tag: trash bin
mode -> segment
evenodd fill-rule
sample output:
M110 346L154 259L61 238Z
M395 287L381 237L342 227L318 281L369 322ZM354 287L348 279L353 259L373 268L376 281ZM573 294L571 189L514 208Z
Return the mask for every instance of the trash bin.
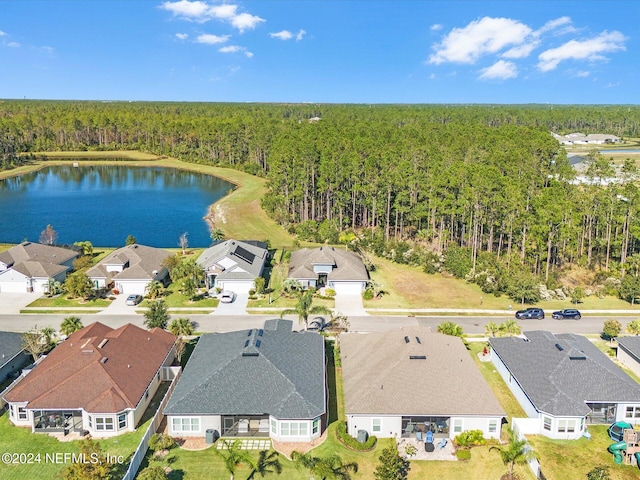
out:
M216 434L215 436L216 431L213 429L207 429L205 435L205 440L206 444L212 444L214 443L216 439Z
M363 443L367 441L368 437L368 432L365 430L358 430L357 433L357 441L361 443Z

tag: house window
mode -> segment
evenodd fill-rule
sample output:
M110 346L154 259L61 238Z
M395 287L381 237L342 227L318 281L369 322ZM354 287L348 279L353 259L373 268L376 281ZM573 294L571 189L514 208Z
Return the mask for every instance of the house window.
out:
M281 422L280 426L281 436L308 436L308 422L295 422Z
M89 415L87 418L88 418L88 423L89 429L93 429L93 421L92 416Z
M574 420L568 420L567 423L567 433L571 433L575 432L576 421Z
M497 431L497 427L498 421L494 419L493 420L489 420L489 427L488 429L489 433L496 433Z
M299 425L299 434L302 436L307 436L308 434L308 423L306 422L301 422Z
M460 433L462 432L463 420L461 419L454 419L453 424L453 432L456 433Z
M373 418L372 421L372 431L375 432L380 432L381 430L381 419L379 418Z
M543 417L543 426L544 430L551 431L551 424L552 422L550 417L545 417L547 416Z
M10 417L13 419L17 418L16 417L16 410L15 412L16 407L14 405L10 404Z
M19 420L26 420L28 419L28 415L25 407L18 407L17 411L18 419Z
M172 428L174 432L196 432L200 431L200 417L173 417L172 420Z
M286 436L290 435L289 434L289 422L282 422L281 425L281 435Z
M270 421L271 429L271 433L275 435L276 433L277 435L277 423L275 419L271 419Z
M299 424L296 422L291 422L290 425L290 435L293 436L297 436L299 433Z
M97 431L114 431L114 421L113 417L94 417L95 429Z
M626 408L626 412L625 417L630 419L635 418L640 418L640 406L627 406Z
M118 429L122 429L126 428L127 424L127 415L126 413L122 413L118 415Z
M319 432L319 428L320 420L321 419L317 418L313 420L312 431L313 436Z

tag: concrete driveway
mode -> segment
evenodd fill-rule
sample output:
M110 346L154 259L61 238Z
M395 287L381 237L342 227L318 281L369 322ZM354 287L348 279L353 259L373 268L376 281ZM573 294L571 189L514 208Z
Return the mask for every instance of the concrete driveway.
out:
M0 314L16 314L20 313L20 310L40 297L41 293L18 293L4 292L0 294Z
M343 294L337 293L334 299L335 303L335 311L348 316L366 316L368 315L363 306L363 300L361 294Z
M236 293L234 301L230 303L219 303L218 307L215 310L211 315L218 316L228 316L247 315L247 309L249 293Z
M135 314L136 309L140 306L130 306L125 304L128 294L120 294L115 296L115 300L113 300L109 306L97 314L100 315L130 315Z

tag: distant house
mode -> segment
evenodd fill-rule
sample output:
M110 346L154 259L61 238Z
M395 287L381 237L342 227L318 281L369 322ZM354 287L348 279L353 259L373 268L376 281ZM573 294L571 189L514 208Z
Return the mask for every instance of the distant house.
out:
M340 340L345 406L349 434L356 438L360 429L381 438L414 437L418 431L432 431L435 437L454 438L463 431L480 429L486 438L499 438L504 411L460 339L456 337L433 333L424 328L405 328L386 332L362 334L350 333L341 335Z
M561 144L568 145L590 145L588 144L596 145L618 143L622 140L615 135L607 134L592 134L586 135L579 132L564 135L560 135L553 133L552 134Z
M583 435L588 424L607 424L621 420L640 425L640 385L626 374L585 337L573 334L555 334L545 331L530 331L525 333L525 337L491 338L492 362L529 417L535 419L533 427L528 433L538 433L552 438L577 439Z
M617 359L625 366L638 376L640 376L640 336L622 336L617 338L618 345L617 352Z
M62 282L66 279L67 272L72 269L73 262L79 255L78 251L66 248L53 246L32 242L24 242L0 253L0 292L11 292L15 293L36 292L47 292L50 280Z
M7 380L18 376L20 369L28 365L32 360L32 356L23 350L22 343L22 334L11 332L0 332L0 385Z
M30 427L32 432L43 433L68 431L77 432L88 432L93 436L107 437L134 430L165 374L162 370L173 363L175 337L168 332L158 328L148 331L131 324L125 325L115 330L100 323L93 323L71 335L40 362L9 391L2 397L9 405L9 418L14 425Z
M234 240L228 240L216 244L204 251L196 261L203 269L205 273L205 281L207 288L216 288L237 293L246 293L255 287L254 279L262 275L268 255L267 245L263 242L246 242Z
M173 436L204 437L207 430L213 430L223 437L270 437L281 442L307 442L319 437L327 426L327 394L324 341L322 336L314 332L292 332L292 321L279 319L265 321L264 328L222 333L205 334L199 340L163 412L167 419L169 434Z
M164 264L165 260L174 254L166 250L137 244L132 244L116 250L107 256L96 265L88 270L87 274L96 289L105 288L113 288L124 294L145 294L147 285L153 281L167 282L168 278L168 271Z
M360 256L353 252L326 246L317 248L306 248L292 252L289 267L288 278L298 281L306 288L311 287L320 288L325 286L333 289L339 294L361 294L365 289L370 277Z

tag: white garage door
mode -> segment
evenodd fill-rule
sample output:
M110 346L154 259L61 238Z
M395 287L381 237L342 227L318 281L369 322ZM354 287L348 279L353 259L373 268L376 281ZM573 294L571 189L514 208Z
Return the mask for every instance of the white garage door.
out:
M253 282L249 281L239 281L235 282L229 281L225 281L227 282L222 283L222 289L226 291L231 291L238 294L244 293L248 293L254 286Z
M344 295L360 295L362 292L362 282L334 282L334 289L337 294Z
M0 282L0 292L13 293L23 293L27 292L26 283L23 281L19 282Z

